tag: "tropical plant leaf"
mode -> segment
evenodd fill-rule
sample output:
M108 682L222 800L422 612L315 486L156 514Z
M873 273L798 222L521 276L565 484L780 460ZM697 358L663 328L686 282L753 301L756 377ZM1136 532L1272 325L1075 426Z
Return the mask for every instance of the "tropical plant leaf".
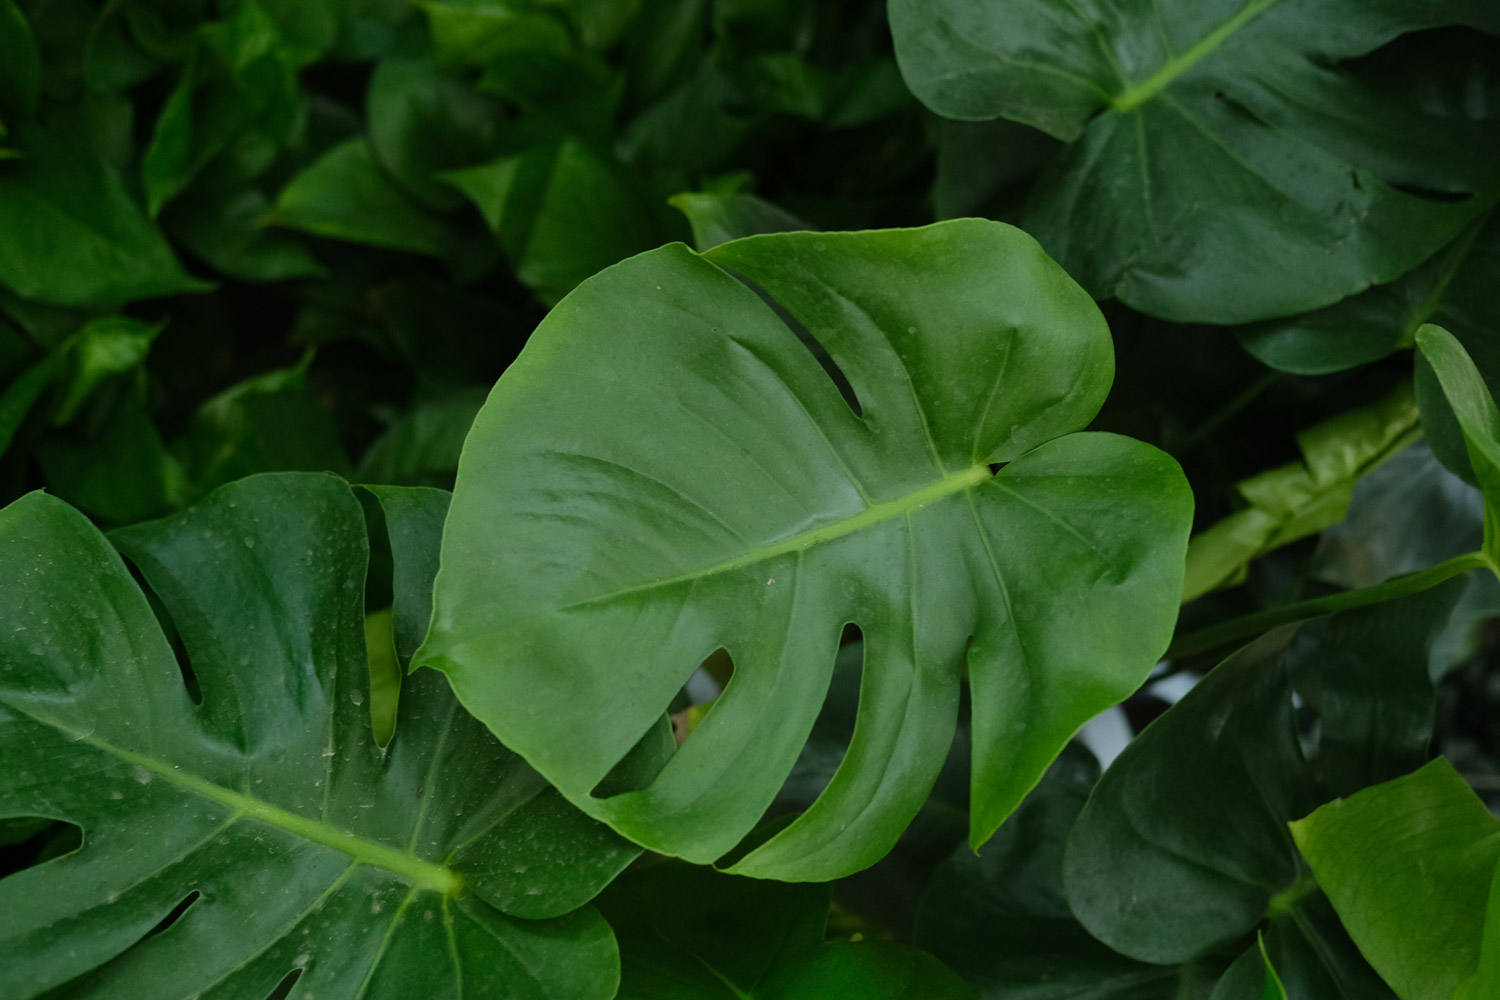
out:
M0 649L0 748L8 764L0 778L0 815L57 817L85 830L81 850L0 880L0 994L28 999L67 982L70 997L263 997L291 978L302 992L327 997L611 997L618 961L607 925L584 903L636 854L627 844L570 808L527 766L463 713L435 673L412 678L403 687L395 736L384 749L371 738L363 632L367 540L361 504L342 481L318 474L281 474L242 479L181 514L103 536L68 506L38 492L0 511L0 551L9 570L0 589ZM435 491L382 491L395 572L397 638L425 600L446 496ZM160 602L189 658L181 669L157 619L116 548L130 559ZM190 697L183 671L189 671L201 703Z
M1453 335L1440 327L1429 324L1418 330L1416 341L1420 356L1417 385L1424 413L1441 413L1456 421L1468 458L1467 468L1484 496L1484 529L1483 550L1496 573L1500 576L1500 411L1468 353ZM1432 398L1434 393L1429 389L1424 400L1422 389L1434 381L1440 387L1441 399ZM1455 469L1453 458L1445 458L1445 464ZM1446 457L1434 444L1440 458ZM1435 378L1423 379L1425 373Z
M1190 600L1212 590L1244 582L1249 563L1265 553L1340 523L1347 512L1355 488L1360 479L1411 445L1421 434L1417 405L1409 383L1374 404L1342 413L1299 434L1297 440L1303 459L1263 472L1236 484L1235 489L1245 506L1194 536L1189 544L1183 600Z
M1439 758L1414 772L1326 805L1290 826L1298 847L1360 950L1403 1000L1480 1000L1500 992L1500 824L1446 759Z
M619 1000L825 1000L972 1000L974 994L952 971L921 950L889 941L824 942L831 892L827 884L783 884L737 877L667 861L625 873L597 902L620 940L622 972Z
M1248 936L1264 923L1267 950L1291 996L1382 997L1382 984L1340 932L1336 918L1303 864L1285 824L1325 802L1421 765L1431 736L1433 694L1427 671L1427 648L1463 589L1460 581L1451 580L1421 594L1277 630L1228 658L1129 745L1097 784L1069 837L1064 880L1071 910L1089 931L1114 949L1145 962L1172 963L1255 948Z
M999 832L977 854L962 846L936 870L922 895L913 940L959 973L986 998L1025 1000L1206 1000L1224 964L1213 960L1177 966L1152 965L1118 954L1088 934L1070 912L1063 889L1063 848L1068 834L1099 775L1099 764L1076 742L1067 749Z
M972 842L985 841L1084 721L1136 688L1166 645L1175 617L1191 501L1177 464L1148 445L1109 434L1079 434L1105 397L1114 367L1108 332L1094 305L1026 235L1002 224L962 219L916 230L759 235L698 255L677 244L637 256L587 281L546 318L484 406L464 449L436 592L433 626L418 660L448 672L463 703L583 809L655 851L712 863L747 834L773 799L817 716L845 622L864 628L865 662L857 731L837 776L809 812L730 870L764 876L821 881L868 865L888 851L931 787L955 730L960 676L967 662L973 705ZM592 790L657 720L697 664L721 646L734 658L735 675L704 721L650 787L603 799ZM788 323L803 325L839 368L830 378ZM730 273L763 288L776 309Z
M684 192L670 197L667 201L686 216L692 229L695 248L702 252L729 241L749 236L814 228L778 206L748 193Z
M21 157L0 163L0 282L23 297L60 305L107 304L184 292L202 291L211 287L185 274L165 240L131 199L121 177L80 140L31 125L16 131Z
M1485 2L1416 6L1404 0L1212 0L1167 0L1109 5L1027 1L999 6L978 0L892 0L889 14L901 70L918 99L945 117L976 120L1002 116L1035 126L1068 143L1034 192L1024 225L1085 287L1098 296L1114 295L1143 312L1183 321L1249 322L1320 308L1374 284L1392 281L1428 257L1492 202L1500 179L1494 118L1476 119L1463 109L1470 93L1500 93L1494 39L1474 42L1475 59L1444 60L1442 48L1420 44L1372 57L1403 34L1459 27L1500 35L1500 10Z
M1492 302L1493 289L1500 283L1500 216L1493 211L1473 223L1448 246L1424 264L1394 282L1371 289L1326 308L1308 314L1243 328L1236 334L1244 347L1260 361L1279 370L1301 374L1318 374L1340 371L1378 360L1400 348L1413 346L1417 329L1430 321L1454 332L1477 359L1492 386L1500 380L1500 326Z

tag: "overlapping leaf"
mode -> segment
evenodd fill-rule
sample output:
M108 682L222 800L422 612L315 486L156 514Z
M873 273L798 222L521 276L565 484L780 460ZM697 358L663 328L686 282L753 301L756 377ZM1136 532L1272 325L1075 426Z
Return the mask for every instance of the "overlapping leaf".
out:
M362 507L345 483L318 474L283 474L241 480L180 515L122 530L107 540L66 504L32 493L0 513L0 548L8 573L0 589L0 725L0 815L52 817L83 828L82 849L0 881L0 994L20 1000L67 983L68 996L263 998L284 982L323 997L611 997L619 968L609 929L584 903L636 853L570 807L460 709L435 673L413 678L403 687L394 739L383 749L371 737L363 625L367 542ZM393 557L397 645L409 652L425 610L446 494L386 489L380 493ZM116 548L138 567L185 646L188 665L180 669L166 635ZM190 698L186 669L202 700Z
M1297 844L1354 940L1403 1000L1480 1000L1500 992L1500 824L1448 762L1440 757L1417 771L1324 806L1291 826Z
M903 73L916 95L939 114L958 119L1012 118L1069 142L1035 190L1025 224L1089 291L1167 318L1224 323L1254 321L1318 308L1407 272L1444 244L1493 200L1499 180L1493 101L1476 95L1500 93L1496 42L1471 30L1500 35L1500 12L1489 3L1414 4L1401 0L1136 0L1125 4L892 0L891 25ZM1429 41L1421 32L1456 31Z
M1126 748L1095 787L1068 840L1065 877L1069 906L1090 933L1125 955L1149 962L1182 962L1254 949L1252 934L1264 924L1268 952L1291 996L1377 997L1389 994L1340 931L1337 918L1304 865L1286 825L1332 799L1420 766L1431 736L1432 690L1426 667L1428 646L1463 589L1455 579L1418 595L1276 631L1229 658Z
M759 235L698 255L678 245L642 254L589 280L553 310L487 402L464 449L437 587L433 628L417 660L447 671L463 703L582 808L650 848L705 863L719 858L750 830L774 796L818 713L844 623L864 628L865 663L857 729L843 764L824 795L797 822L735 865L739 872L799 879L830 879L878 860L919 807L945 757L955 726L960 672L969 668L974 740L972 841L987 839L1083 721L1137 687L1165 646L1175 615L1191 499L1175 463L1146 444L1107 434L1079 434L1103 401L1113 370L1108 332L1093 304L1027 236L1007 226L966 220L913 230ZM733 656L736 673L706 719L649 787L605 798L593 789L653 725L696 665L721 646ZM830 378L788 323L802 324L838 367ZM735 276L764 289L790 322Z

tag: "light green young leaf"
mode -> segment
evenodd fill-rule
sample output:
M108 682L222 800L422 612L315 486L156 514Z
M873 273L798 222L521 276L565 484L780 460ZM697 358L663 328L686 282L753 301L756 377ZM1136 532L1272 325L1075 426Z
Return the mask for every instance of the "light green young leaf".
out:
M90 321L78 332L67 350L68 367L65 374L66 382L54 419L56 424L65 424L73 420L84 403L106 379L131 371L143 363L152 343L165 324L150 324L127 316L111 316Z
M129 196L123 180L79 139L30 126L17 132L22 157L0 163L0 282L22 297L58 305L108 304L206 289L210 286L185 274L165 240Z
M60 501L36 492L0 512L1 619L23 625L0 632L0 814L54 816L84 829L79 851L0 880L0 995L27 1000L66 982L71 995L147 1000L168 996L266 996L293 979L301 992L330 998L613 997L619 966L609 928L585 902L637 852L563 803L529 767L462 712L435 673L412 678L404 685L394 739L383 749L371 738L362 624L367 552L365 515L348 486L328 476L293 474L243 479L182 514L104 536ZM445 497L430 491L385 508L397 568L396 608L423 598L422 583L399 580L412 548L399 525L416 516L430 554ZM181 638L202 702L195 705L162 627L119 553L135 563ZM552 855L576 851L592 862L580 870ZM171 927L152 930L185 903ZM420 515L435 502L438 519Z
M980 120L1002 116L1035 126L1067 143L1031 198L1024 225L1091 292L1173 320L1241 324L1315 309L1406 273L1451 239L1500 194L1494 101L1481 98L1479 117L1466 110L1472 92L1486 93L1499 43L1478 34L1476 66L1421 46L1410 58L1390 57L1374 68L1351 65L1403 35L1457 26L1500 35L1500 8L1486 1L1427 5L1401 0L1166 0L1097 4L1026 0L999 5L981 0L891 0L890 18L898 61L911 89L929 108L951 119Z
M1465 349L1452 334L1438 326L1427 324L1418 331L1416 339L1421 361L1436 378L1447 405L1456 419L1466 446L1470 467L1484 497L1484 551L1496 573L1500 575L1500 414L1486 384Z
M1340 414L1297 435L1303 460L1269 470L1235 485L1246 506L1194 536L1189 545L1183 601L1190 600L1212 590L1243 582L1250 562L1268 552L1342 522L1359 480L1416 441L1422 433L1412 389L1408 383L1375 404Z
M1438 758L1415 772L1326 805L1290 826L1298 847L1360 950L1403 1000L1482 1000L1500 992L1500 824L1446 759Z
M465 704L582 808L651 849L705 863L720 858L754 827L796 759L822 703L845 622L864 628L865 658L858 727L842 766L821 798L799 819L731 869L764 877L821 880L849 873L882 857L921 805L950 747L965 666L973 699L972 843L987 840L1083 722L1139 686L1168 642L1175 619L1192 500L1177 464L1154 448L1119 436L1081 433L1106 396L1114 367L1109 333L1095 305L1024 233L997 223L963 219L920 229L749 237L699 255L677 244L637 256L587 281L549 314L489 398L466 442L445 540L432 629L417 661L445 670ZM604 799L594 787L658 719L691 672L720 646L735 659L735 675L702 724L649 787ZM803 324L839 368L832 378L788 323ZM778 311L734 276L761 287Z

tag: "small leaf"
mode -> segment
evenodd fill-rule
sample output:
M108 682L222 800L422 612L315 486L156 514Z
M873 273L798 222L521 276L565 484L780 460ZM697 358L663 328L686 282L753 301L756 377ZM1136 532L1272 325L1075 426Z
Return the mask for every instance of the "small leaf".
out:
M1500 877L1500 820L1494 817L1447 761L1440 757L1415 772L1326 805L1290 825L1296 843L1360 950L1403 1000L1474 1000L1495 995L1500 983L1500 897L1495 884Z
M1246 506L1194 536L1189 544L1184 602L1216 589L1243 582L1250 562L1263 554L1341 522L1347 511L1357 482L1410 445L1421 435L1417 407L1410 386L1405 385L1376 403L1340 414L1297 435L1302 460L1272 469L1236 484L1236 490Z
M447 221L409 201L380 170L365 139L352 139L331 150L294 177L281 192L269 218L271 222L315 235L445 258L455 250L455 233Z
M0 164L0 282L23 297L59 305L108 304L206 289L210 286L187 275L160 234L130 198L120 177L77 139L30 126L19 133L22 158Z
M865 629L864 679L854 740L830 787L803 816L732 869L765 877L820 880L849 873L882 857L920 807L946 756L956 723L960 675L967 663L974 706L973 844L987 840L1085 720L1135 690L1166 646L1176 615L1191 499L1176 463L1151 447L1113 434L1079 434L1103 401L1113 369L1109 334L1095 306L1021 231L966 219L915 230L753 236L698 255L677 244L639 255L590 279L550 313L488 399L465 445L435 598L434 625L416 661L444 669L467 706L544 773L576 804L652 850L710 863L732 849L769 806L815 721L846 622ZM593 789L665 711L688 675L720 646L735 659L735 676L703 722L649 788L602 799ZM857 397L858 414L788 322L804 325ZM783 313L741 283L755 282Z
M748 193L685 192L673 196L667 201L686 216L692 228L695 248L702 253L728 241L754 235L811 229L810 225L775 205Z

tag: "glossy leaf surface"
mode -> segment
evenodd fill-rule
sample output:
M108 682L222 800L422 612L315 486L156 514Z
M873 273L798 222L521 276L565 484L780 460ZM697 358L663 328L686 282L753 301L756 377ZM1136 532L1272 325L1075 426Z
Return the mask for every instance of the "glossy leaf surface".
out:
M1324 802L1409 770L1423 762L1431 733L1432 691L1427 672L1427 646L1448 615L1463 585L1452 581L1413 597L1277 630L1230 657L1131 743L1100 780L1069 837L1065 874L1069 905L1086 928L1114 949L1146 962L1179 962L1235 948L1265 920L1269 954L1292 996L1381 996L1379 981L1339 932L1337 919L1313 884L1285 825Z
M640 255L588 281L550 313L485 405L465 446L436 589L433 627L417 661L444 669L465 705L580 806L643 845L698 862L714 862L752 828L791 767L823 700L844 623L864 628L865 662L857 731L841 769L820 800L797 822L735 866L744 873L815 881L846 873L878 860L922 804L954 734L960 672L969 665L975 743L971 840L986 840L1082 723L1138 686L1165 645L1175 616L1191 500L1176 464L1147 445L1108 434L1078 434L1103 401L1113 369L1108 333L1092 302L1021 232L996 223L957 221L915 230L757 236L698 255L678 245ZM657 720L689 673L720 646L735 659L735 676L704 722L648 788L604 799L592 789ZM857 415L787 322L725 269L756 283L827 351L861 408Z
M998 5L977 0L892 0L889 15L902 72L915 94L935 112L956 119L1012 118L1068 142L1032 196L1025 227L1090 291L1169 319L1225 323L1255 321L1325 306L1376 283L1389 282L1423 261L1489 205L1499 182L1492 103L1479 97L1479 117L1470 115L1467 95L1500 92L1495 40L1476 36L1474 66L1420 43L1368 65L1354 66L1404 34L1457 26L1500 35L1500 11L1484 2L1430 5L1394 0L1174 0L1067 4L1038 0Z
M616 950L597 912L579 908L637 852L562 802L534 772L463 712L435 673L412 678L403 687L394 739L383 749L371 739L363 624L367 547L364 515L349 486L327 475L256 476L227 487L180 515L101 536L83 517L53 498L33 493L0 512L0 551L11 572L0 586L0 618L23 624L0 635L0 746L8 765L0 779L0 814L56 817L84 829L81 850L0 880L0 994L25 999L67 982L69 997L263 997L294 973L300 990L326 997L612 996L617 974ZM383 491L395 573L397 633L427 597L445 495L434 491ZM181 639L201 702L195 704L162 628L115 546L138 567Z
M1494 884L1500 876L1500 820L1493 816L1448 761L1440 757L1419 770L1326 805L1290 826L1297 845L1361 951L1403 1000L1479 1000L1500 991L1500 931Z
M952 971L921 950L889 941L824 942L830 894L828 885L785 884L741 878L669 861L626 873L600 897L598 904L620 940L622 967L620 1000L876 1000L972 1000L974 994Z
M1500 559L1500 410L1468 353L1453 335L1439 327L1428 324L1418 331L1416 341L1423 362L1434 375L1447 404L1443 411L1450 410L1457 423L1467 454L1469 467L1484 497L1484 550L1493 565Z

